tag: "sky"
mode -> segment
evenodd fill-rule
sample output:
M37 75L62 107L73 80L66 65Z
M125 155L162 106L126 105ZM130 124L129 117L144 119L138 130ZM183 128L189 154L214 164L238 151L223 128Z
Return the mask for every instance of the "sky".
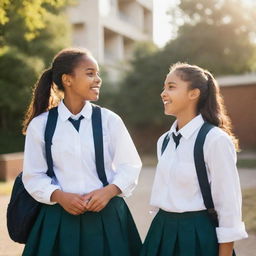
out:
M154 16L153 18L154 22L153 26L154 26L153 32L154 31L153 35L153 39L156 44L160 47L164 46L166 42L170 39L171 33L171 25L169 22L169 18L167 14L165 13L173 6L174 6L177 1L178 0L153 0L153 4Z
M170 40L171 34L171 25L169 21L168 15L166 13L169 9L176 5L179 0L153 0L153 19L154 23L153 25L154 27L153 32L154 30L153 36L153 40L159 47L163 47L166 43L166 42ZM240 0L243 1L249 4L255 1L256 0Z

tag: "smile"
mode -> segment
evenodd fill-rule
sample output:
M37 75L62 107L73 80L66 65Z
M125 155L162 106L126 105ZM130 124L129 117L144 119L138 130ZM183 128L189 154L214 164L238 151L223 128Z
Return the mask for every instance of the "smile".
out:
M169 104L173 103L172 102L171 100L168 101L164 100L163 103L164 105Z

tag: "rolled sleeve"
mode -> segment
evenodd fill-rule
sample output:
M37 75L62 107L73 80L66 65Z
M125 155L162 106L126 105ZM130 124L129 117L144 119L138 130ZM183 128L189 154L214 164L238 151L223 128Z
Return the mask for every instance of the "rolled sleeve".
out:
M113 180L112 184L116 184L122 192L122 196L129 197L137 184L139 175L142 165L140 158L132 140L123 122L119 116L115 115L113 120L111 120L110 130L111 134L111 144L113 155L113 160L112 164L113 168L116 173Z
M220 243L232 242L238 240L248 237L247 233L246 233L244 224L242 221L242 216L241 212L242 200L240 184L238 173L236 166L236 152L230 137L223 133L221 136L217 136L211 144L209 145L206 157L207 168L209 173L212 195L216 211L218 212L219 226L216 230L218 241Z
M224 227L220 227L216 228L216 231L219 244L220 243L225 243L234 241L249 237L248 236L247 233L245 230L245 226L243 222L239 222L241 223L235 227L228 228Z
M56 189L60 189L60 186L58 184L54 184L51 177L46 174L48 168L47 163L45 157L45 146L43 134L43 128L41 124L32 120L29 126L28 126L25 143L24 157L23 168L22 180L25 188L32 197L36 200L42 203L49 204L56 204L50 201L51 195Z

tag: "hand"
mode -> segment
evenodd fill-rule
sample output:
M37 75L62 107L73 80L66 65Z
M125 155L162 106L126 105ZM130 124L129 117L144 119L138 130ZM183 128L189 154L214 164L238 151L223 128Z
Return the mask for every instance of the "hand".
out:
M51 197L51 201L59 203L67 212L73 215L79 215L85 212L86 211L84 199L82 195L71 193L64 192L60 190L56 190L52 193Z
M86 205L85 203L86 210L95 212L99 212L100 211L107 205L111 198L121 193L121 191L116 185L112 184L97 190L95 190L85 195L83 198L84 201L87 201Z

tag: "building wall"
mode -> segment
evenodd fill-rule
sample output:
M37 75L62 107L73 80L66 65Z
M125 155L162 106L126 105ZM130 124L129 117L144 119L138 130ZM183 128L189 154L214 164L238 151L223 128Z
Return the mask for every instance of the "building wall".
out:
M228 113L231 118L236 136L240 139L240 145L242 149L256 149L256 83L251 85L229 86L225 86L221 87L221 92L224 98L225 103Z
M88 48L99 62L101 64L105 65L113 80L118 80L120 71L119 65L128 60L131 56L136 42L141 41L153 41L153 13L152 15L153 4L153 0L77 0L76 4L67 8L67 13L72 25L73 38L72 42L73 46L84 47Z

